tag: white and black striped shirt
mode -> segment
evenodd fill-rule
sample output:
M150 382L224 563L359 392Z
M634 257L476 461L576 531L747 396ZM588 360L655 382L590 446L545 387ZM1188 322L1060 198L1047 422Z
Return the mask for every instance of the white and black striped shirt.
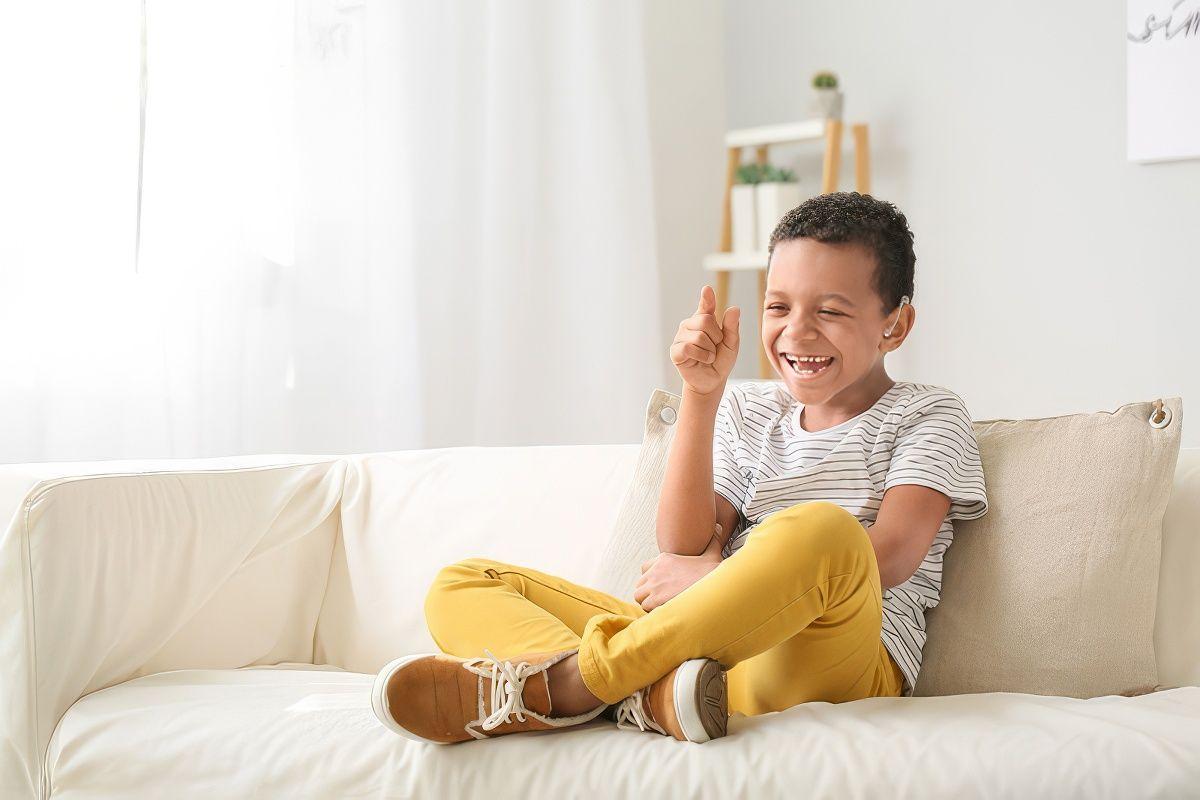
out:
M898 381L870 409L838 425L818 432L806 432L798 422L803 405L795 400L782 382L765 380L734 383L724 392L716 418L714 441L714 488L740 511L739 520L722 553L731 556L766 515L800 503L819 500L831 501L851 512L867 528L875 522L884 491L897 484L918 484L938 490L951 498L951 506L924 560L907 582L883 591L882 640L905 675L904 696L911 696L920 669L922 649L926 639L924 610L939 603L943 555L953 539L952 519L974 519L988 510L982 466L969 412L958 394L939 386Z

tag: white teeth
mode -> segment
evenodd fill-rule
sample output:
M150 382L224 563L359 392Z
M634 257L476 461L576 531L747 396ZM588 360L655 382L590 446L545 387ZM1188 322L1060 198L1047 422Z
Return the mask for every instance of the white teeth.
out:
M812 369L801 369L799 365L800 361L807 362L820 362L825 360L824 358L814 357L806 357L798 358L785 353L782 354L789 364L797 374L804 375L810 375L822 371L828 366L826 365ZM830 359L833 357L824 357Z

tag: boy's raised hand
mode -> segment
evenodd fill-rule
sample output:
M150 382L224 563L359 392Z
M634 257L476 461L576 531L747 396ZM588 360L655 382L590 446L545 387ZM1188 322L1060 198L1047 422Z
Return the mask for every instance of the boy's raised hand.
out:
M699 394L709 394L715 391L722 391L736 361L740 340L739 333L740 309L735 306L728 307L719 323L716 317L716 293L706 284L701 291L699 304L695 314L681 322L670 351L672 360L686 387Z

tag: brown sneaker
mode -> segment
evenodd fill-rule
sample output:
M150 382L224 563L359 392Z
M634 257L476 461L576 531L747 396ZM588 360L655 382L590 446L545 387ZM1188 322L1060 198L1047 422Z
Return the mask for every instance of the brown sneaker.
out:
M528 654L506 660L498 660L486 649L487 657L463 659L443 654L409 655L393 660L380 671L373 684L371 702L375 714L384 725L402 736L422 742L446 744L528 731L549 730L581 724L601 714L608 706L602 705L591 711L573 717L553 717L546 669L577 651L573 650L550 653Z
M700 743L726 735L728 718L726 669L713 659L701 658L686 661L649 686L639 690L617 705L615 718L619 727L625 729L652 730L679 740Z

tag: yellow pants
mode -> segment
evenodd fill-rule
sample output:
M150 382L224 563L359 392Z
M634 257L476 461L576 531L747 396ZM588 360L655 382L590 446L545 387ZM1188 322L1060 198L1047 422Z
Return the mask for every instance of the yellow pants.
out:
M903 675L881 642L881 586L875 554L865 529L853 515L834 503L821 501L798 504L767 516L741 547L706 576L649 613L636 603L532 569L481 558L466 559L441 569L427 595L424 612L434 641L447 654L466 658L482 656L486 647L499 658L578 648L580 673L590 691L607 704L617 703L690 658L712 657L728 668L729 712L750 716L784 709L808 701L845 702L873 696L901 696Z

